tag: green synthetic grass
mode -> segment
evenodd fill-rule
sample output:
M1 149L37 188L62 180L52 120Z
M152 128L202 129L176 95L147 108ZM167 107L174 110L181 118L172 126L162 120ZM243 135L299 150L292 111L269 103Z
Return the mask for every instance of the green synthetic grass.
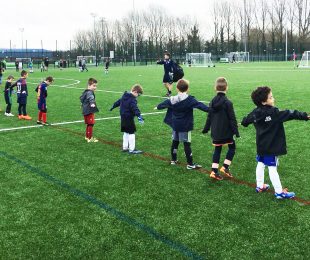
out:
M120 152L122 139L119 119L97 121L94 130L94 136L100 139L99 143L88 144L84 140L85 125L81 123L2 132L0 155L1 162L0 203L1 220L0 225L0 259L185 259L191 256L209 259L306 259L310 257L310 206L294 201L276 201L271 193L256 194L250 184L255 184L255 131L253 127L240 128L241 139L237 139L237 152L231 168L239 183L230 181L214 182L203 172L185 170L184 165L173 167L168 164L172 131L162 122L165 114L145 115L145 124L137 127L136 143L138 148L144 150L148 154L132 156ZM0 129L35 125L37 111L34 88L41 78L51 75L55 77L55 86L48 89L48 122L55 123L82 120L79 99L89 77L95 77L99 82L96 97L100 111L95 117L100 118L118 116L118 109L108 112L111 106L122 94L104 91L122 92L135 83L141 83L144 88L145 95L163 96L165 91L161 83L163 71L162 66L111 68L109 75L104 75L102 68L90 68L89 72L80 73L73 69L60 71L51 69L49 73L36 72L29 75L28 82L29 93L28 112L33 118L31 122L0 116ZM218 76L225 76L229 82L229 98L233 101L238 121L254 108L249 95L256 86L265 85L272 87L277 107L284 109L297 109L310 112L309 95L310 71L293 69L293 63L255 63L251 64L221 64L214 68L184 68L186 77L190 80L191 92L198 100L209 101L214 96L213 83ZM309 175L307 170L310 163L308 134L310 125L306 122L293 121L285 123L289 154L280 158L279 172L283 185L296 193L298 197L306 201L310 200ZM195 111L195 129L192 135L192 145L194 160L209 170L213 150L210 137L200 134L206 118L205 112ZM149 113L163 98L141 96L138 101L141 112ZM185 164L183 146L179 147L179 160ZM13 114L17 111L16 97L13 97ZM4 110L4 99L0 98L0 107ZM270 182L266 170L266 182Z

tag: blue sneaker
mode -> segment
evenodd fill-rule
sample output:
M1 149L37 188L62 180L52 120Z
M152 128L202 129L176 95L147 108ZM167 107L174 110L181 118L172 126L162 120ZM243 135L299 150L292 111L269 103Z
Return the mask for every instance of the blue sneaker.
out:
M295 193L293 192L288 192L288 190L287 189L283 189L282 193L275 193L276 200L277 199L290 199L295 197Z
M266 192L270 187L271 186L267 184L263 184L263 187L262 188L258 187L256 187L256 192L259 193Z
M130 151L129 149L129 154L141 154L144 152L140 150L134 150Z

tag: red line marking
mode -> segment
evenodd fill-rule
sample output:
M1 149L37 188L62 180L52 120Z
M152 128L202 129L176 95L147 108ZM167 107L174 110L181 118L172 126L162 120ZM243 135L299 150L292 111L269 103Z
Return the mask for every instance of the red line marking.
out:
M242 180L234 178L236 177L230 178L224 176L224 179L236 184L247 186L251 188L256 188L256 183L252 183ZM163 157L162 156L147 152L145 152L141 155L154 159L155 159L166 162L170 162L170 159ZM53 128L66 132L70 133L77 136L83 136L84 138L84 133L77 132L67 128L60 126L50 126ZM109 141L101 138L97 138L99 142L105 144L116 147L120 148L121 146L120 144L113 141ZM310 200L302 199L304 198L295 197L291 200L294 200L306 206L310 205ZM210 174L210 171L206 169L202 168L199 169L195 170L193 170L205 174ZM182 166L186 166L186 164L184 163L180 163L176 165ZM272 190L268 190L269 194L274 192Z

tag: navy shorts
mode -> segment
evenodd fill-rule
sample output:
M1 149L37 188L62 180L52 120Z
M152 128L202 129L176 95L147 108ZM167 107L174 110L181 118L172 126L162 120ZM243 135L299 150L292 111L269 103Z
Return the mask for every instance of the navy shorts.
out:
M164 83L172 84L173 82L173 81L172 77L168 74L164 74L163 80L163 84Z
M129 133L130 134L134 134L136 132L136 128L134 120L134 118L126 118L122 117L121 120L121 132Z
M267 166L276 166L274 167L278 166L278 160L277 156L261 156L257 155L256 158L257 162L260 162Z

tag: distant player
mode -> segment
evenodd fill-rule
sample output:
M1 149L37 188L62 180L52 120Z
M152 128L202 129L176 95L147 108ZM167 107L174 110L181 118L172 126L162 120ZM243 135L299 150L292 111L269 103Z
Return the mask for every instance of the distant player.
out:
M169 52L165 52L164 55L164 60L161 60L157 61L157 65L158 64L164 65L164 70L163 83L166 89L167 89L167 93L166 96L169 97L171 96L173 85L173 74L174 62L175 61L171 60L171 55Z
M27 102L28 92L26 80L28 76L28 72L24 70L22 70L21 73L21 78L16 82L17 86L17 103L19 104L18 109L18 117L19 119L29 120L33 119L27 114L26 105L27 107Z
M205 112L209 112L209 108L201 102L197 101L194 97L188 94L189 88L189 81L182 79L177 82L177 87L178 95L171 97L158 105L155 109L168 109L164 122L169 125L173 129L172 134L171 157L171 165L174 165L178 163L177 156L178 147L180 142L183 142L184 148L185 153L187 161L187 169L197 169L203 166L193 163L193 159L191 145L191 131L193 130L194 126L193 110L196 108L201 110Z
M134 120L134 117L137 116L139 124L144 124L144 119L142 118L141 113L137 105L137 97L143 94L143 88L137 84L132 87L130 92L126 91L120 99L115 102L110 110L111 112L115 107L120 107L121 125L121 132L123 132L123 152L128 152L131 154L139 154L144 153L140 150L135 150L135 136L136 128Z
M86 125L86 129L85 140L89 143L94 143L98 142L98 139L94 138L93 135L93 129L95 122L95 113L99 111L96 103L94 91L95 92L97 88L97 80L93 78L89 78L88 83L87 89L84 91L80 97L80 100L82 108L82 113L84 116L84 120Z
M33 73L33 64L32 60L29 60L28 66L30 74L31 73Z
M260 87L253 91L251 96L254 103L257 107L246 117L242 121L242 125L246 127L253 123L256 129L257 160L256 177L256 184L257 182L256 192L260 193L269 190L269 185L264 183L264 170L266 165L268 167L270 180L275 190L275 197L278 199L287 199L295 197L295 192L290 192L286 189L283 189L277 169L278 163L278 156L287 154L285 133L283 123L290 120L309 120L310 118L308 114L294 110L285 110L281 111L273 105L275 101L271 89L266 86Z
M226 93L228 89L228 84L226 79L222 77L218 77L215 83L215 90L217 94L210 103L210 110L207 119L206 124L202 132L207 134L211 130L211 136L213 140L214 149L213 158L211 169L210 177L218 180L222 180L223 178L218 172L220 157L221 157L222 147L228 145L228 151L222 167L221 166L220 171L228 177L233 177L231 172L229 168L231 164L235 154L236 147L235 142L233 136L240 137L238 129L238 126L232 102L226 97Z
M86 70L88 73L88 70L85 58L83 58L82 61L82 71Z
M3 74L5 70L5 66L2 60L0 62L0 84L2 84L2 80Z
M48 76L36 89L37 95L37 102L39 111L38 113L38 117L37 124L40 124L48 126L50 124L48 123L47 122L47 104L46 106L47 90L48 86L49 86L54 82L53 77Z
M12 103L12 99L13 87L17 85L16 83L12 84L14 77L12 75L8 76L5 86L4 93L4 95L5 101L7 105L5 114L3 115L10 117L14 116L11 112Z
M105 64L105 74L108 74L109 72L110 60L111 59L107 58Z

